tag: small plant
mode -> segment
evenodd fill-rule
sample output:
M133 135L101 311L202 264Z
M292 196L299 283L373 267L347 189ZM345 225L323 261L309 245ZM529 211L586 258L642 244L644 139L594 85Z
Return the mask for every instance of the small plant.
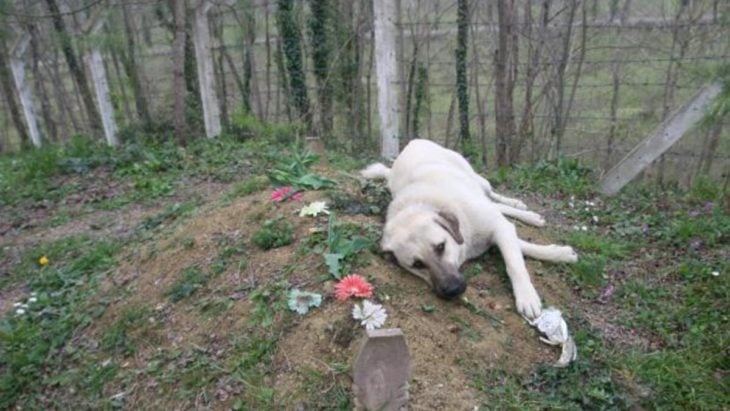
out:
M314 173L309 173L309 168L318 161L318 156L308 151L301 152L295 151L290 158L279 159L278 163L269 174L269 178L274 185L279 186L292 186L296 188L301 188L317 190L334 186L335 182L331 180Z
M152 315L152 311L149 307L143 306L126 308L121 314L118 320L106 330L101 340L101 348L107 351L120 353L126 355L133 353L135 350L135 345L131 334L136 330L146 326L148 323L148 318Z
M145 218L140 225L140 228L146 230L151 230L161 226L166 223L168 224L178 219L188 215L197 207L193 202L187 202L185 203L176 203L167 207L155 216Z
M186 298L192 295L200 288L207 283L208 279L209 279L207 275L201 271L199 267L195 266L191 266L184 270L181 278L173 284L166 294L170 300L174 303Z
M252 240L255 245L264 250L281 247L291 244L294 239L292 224L283 218L279 218L272 220L266 220L260 229L253 235Z
M328 266L329 272L335 279L340 279L343 271L342 262L349 261L358 254L361 250L369 248L372 244L370 240L361 236L353 235L347 239L349 233L345 226L338 224L335 214L331 213L329 219L327 237L328 252L324 256L326 265Z
M235 184L233 188L230 192L226 194L226 198L231 199L237 197L246 196L263 190L268 187L268 181L266 177L262 176L254 176L247 179L242 182Z

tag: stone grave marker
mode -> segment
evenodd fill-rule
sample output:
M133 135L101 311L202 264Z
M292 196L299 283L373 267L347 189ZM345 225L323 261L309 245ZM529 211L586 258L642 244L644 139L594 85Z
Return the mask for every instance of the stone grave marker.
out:
M355 410L371 410L394 411L404 410L408 408L408 392L411 373L410 358L404 335L399 328L393 329L368 330L355 361L353 369L354 376L353 391L355 398Z

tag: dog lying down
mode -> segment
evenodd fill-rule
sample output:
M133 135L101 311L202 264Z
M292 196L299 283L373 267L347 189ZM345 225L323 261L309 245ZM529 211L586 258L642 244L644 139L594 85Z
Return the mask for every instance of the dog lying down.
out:
M384 252L393 254L399 265L426 281L438 296L445 298L455 298L466 290L466 282L459 270L464 261L480 256L492 245L496 245L502 254L514 293L517 311L527 318L534 319L541 314L541 300L530 279L523 256L555 262L577 262L577 254L568 246L532 244L518 238L515 227L505 216L536 226L544 225L544 220L539 214L526 210L525 203L495 193L487 180L476 173L462 156L431 141L418 139L410 142L395 160L391 169L380 163L372 164L360 172L367 179L385 178L393 198L388 208L381 247Z

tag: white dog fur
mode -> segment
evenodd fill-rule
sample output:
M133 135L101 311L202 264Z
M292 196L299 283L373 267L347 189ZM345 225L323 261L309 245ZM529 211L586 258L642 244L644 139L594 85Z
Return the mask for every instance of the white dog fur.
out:
M535 318L541 314L541 300L532 283L522 255L538 259L559 262L576 262L578 257L571 247L566 246L533 244L519 239L515 227L505 216L536 226L544 225L544 219L538 214L527 210L523 202L496 194L487 180L475 173L467 161L457 153L428 140L417 139L410 142L395 160L391 169L380 163L373 164L361 171L362 176L369 179L386 178L392 197L387 213L381 247L384 252L392 252L400 265L429 283L438 295L449 298L461 295L467 286L459 270L464 261L480 256L492 245L496 245L502 254L513 289L517 311L529 319Z

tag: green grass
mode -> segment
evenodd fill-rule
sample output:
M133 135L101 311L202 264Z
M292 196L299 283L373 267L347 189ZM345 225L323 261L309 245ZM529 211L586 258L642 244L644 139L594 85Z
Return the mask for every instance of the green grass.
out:
M226 199L232 199L238 197L246 196L263 190L269 187L269 182L267 178L263 176L253 176L248 178L241 182L235 184L231 190L226 194Z
M252 241L255 245L264 250L281 247L292 243L294 239L293 227L291 223L281 216L279 218L271 220L266 220L258 231L252 236Z
M191 296L195 293L208 282L209 276L205 273L197 266L192 266L187 268L181 273L179 278L175 281L167 291L166 296L174 303L178 302Z
M69 352L65 347L75 330L90 324L105 307L89 304L89 297L94 294L97 283L114 264L114 254L119 245L113 243L82 237L73 237L54 242L27 252L20 264L13 269L15 280L24 282L38 300L34 303L30 303L26 313L22 315L10 315L0 320L0 391L4 393L0 398L0 409L20 403L34 404L35 397L53 378L53 374L62 368ZM51 263L42 268L37 265L37 258L42 254L47 255ZM87 387L92 390L99 385Z
M730 400L722 380L727 372L726 343L730 338L727 315L730 293L730 265L727 261L730 227L730 216L722 207L729 195L701 180L691 191L668 190L660 192L639 186L629 187L621 194L586 210L581 199L595 196L582 179L590 175L572 167L538 165L517 168L504 174L506 180L530 188L547 197L557 197L552 207L564 211L568 219L567 225L589 225L588 231L571 230L564 233L565 242L579 250L579 263L565 267L564 273L570 283L579 288L581 297L591 302L609 282L616 290L609 304L616 315L608 320L637 331L651 340L653 347L648 351L611 345L602 341L598 331L584 322L570 322L579 348L579 361L564 370L541 366L526 378L500 371L475 376L474 380L490 400L485 406L496 409L625 409L634 405L654 409L723 409ZM596 310L596 304L588 304L585 309ZM576 207L566 207L567 202L574 202ZM599 224L590 220L597 215Z
M127 307L120 315L120 317L116 322L106 329L100 343L103 350L124 355L129 355L134 353L136 349L135 339L133 334L140 333L145 329L150 327L150 318L154 319L153 311L150 307L144 306Z

